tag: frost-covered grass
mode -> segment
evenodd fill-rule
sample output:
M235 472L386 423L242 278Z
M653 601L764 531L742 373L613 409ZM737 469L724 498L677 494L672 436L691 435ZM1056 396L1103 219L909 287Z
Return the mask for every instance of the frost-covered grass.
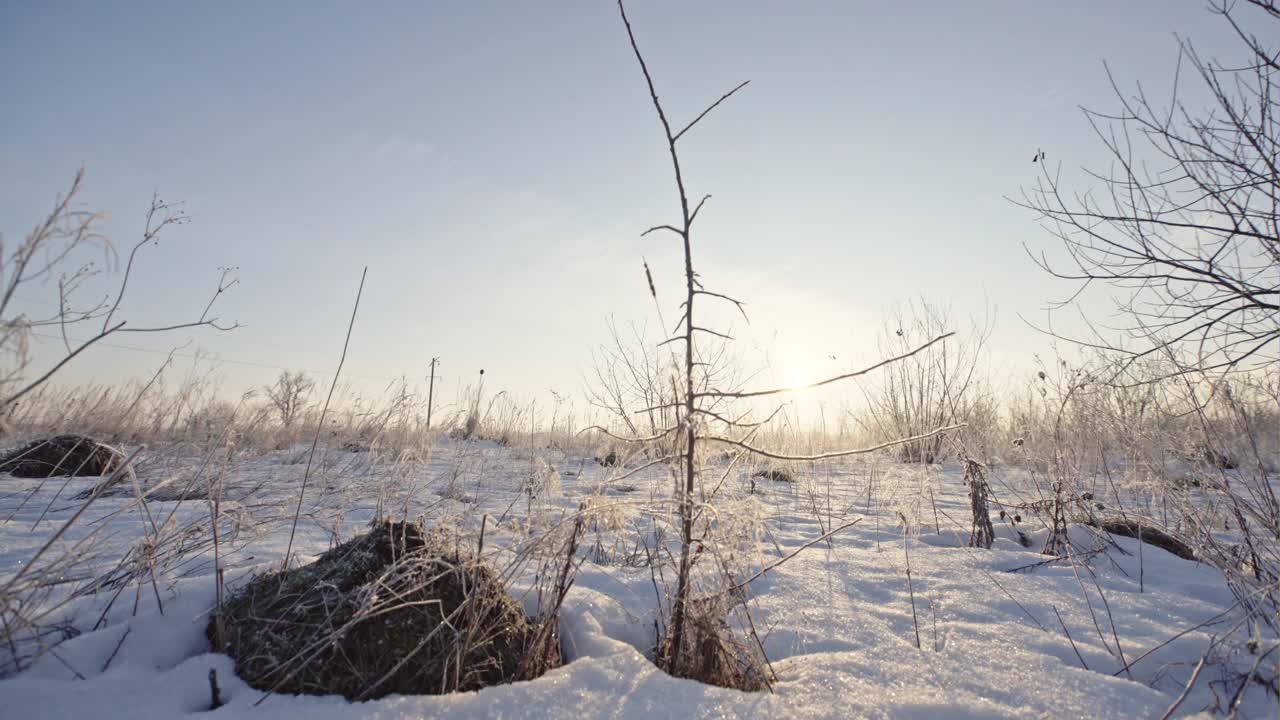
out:
M672 482L663 466L601 467L587 448L569 451L442 439L411 451L381 454L322 447L305 496L294 545L309 560L383 515L449 525L472 539L485 527L484 555L503 568L582 514L585 531L577 554L584 559L561 612L565 666L534 681L445 696L396 696L354 705L338 697L266 697L237 680L230 657L210 653L204 631L215 602L217 566L232 590L260 570L279 565L286 551L307 446L265 452L183 445L148 450L139 460L137 489L128 481L95 501L40 560L57 572L25 571L43 582L23 617L39 619L40 637L13 631L7 657L24 667L0 682L0 715L7 717L170 717L210 709L209 672L216 669L223 702L216 717L394 718L399 717L1159 717L1176 701L1213 639L1232 638L1213 652L1177 714L1226 705L1255 660L1274 678L1277 639L1233 632L1245 616L1219 571L1138 542L1072 525L1073 558L1055 561L1039 552L1049 529L1025 510L1020 526L1028 548L1009 520L997 520L993 549L969 548L969 502L960 467L903 465L884 457L792 467L793 484L750 477L759 467L733 467L699 519L715 531L709 567L738 580L797 552L748 586L747 608L777 677L773 692L743 693L665 676L650 661L671 580L659 557L674 544L670 526ZM71 497L93 486L95 479L26 480L0 476L0 584L8 583L81 506ZM997 494L1037 496L1035 469L1004 467L994 477ZM1276 717L1276 698L1253 682L1239 707L1244 717ZM511 574L511 591L529 606L529 568ZM726 468L723 459L709 459L702 477L713 486ZM216 563L210 529L216 514L220 534ZM828 531L858 521L826 541L805 546ZM140 505L136 492L158 487L155 497Z

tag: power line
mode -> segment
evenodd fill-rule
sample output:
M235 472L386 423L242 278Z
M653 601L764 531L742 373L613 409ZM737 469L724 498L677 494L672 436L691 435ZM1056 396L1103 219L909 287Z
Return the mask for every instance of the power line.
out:
M197 353L159 350L103 341L99 341L93 345L117 349L155 355L173 356L194 359L207 359L222 364L234 365L264 369L283 371L295 370L318 375L325 375L332 371L293 367L285 367L259 362L226 358L220 355L214 356ZM400 377L375 376L352 374L348 373L347 377L386 382L398 381ZM53 334L43 333L32 331L32 336L55 340L62 340L61 336ZM68 340L78 343L85 341L69 337ZM445 376L436 375L436 380L442 380Z
M300 371L323 376L331 371L294 367L286 367L253 361L230 359L217 355L216 362L223 364L281 371ZM180 357L195 359L208 358L197 353L186 353L175 350L171 351L159 350L103 341L99 341L93 345L147 354ZM364 375L347 373L347 377L384 382L394 382L400 380L402 376L394 377ZM52 303L46 300L15 294L14 297L25 302L55 307L57 303ZM62 336L31 331L32 336L55 340L62 340ZM434 374L434 380L445 382L448 376ZM78 343L85 341L68 336L67 340ZM438 357L433 362L438 363Z

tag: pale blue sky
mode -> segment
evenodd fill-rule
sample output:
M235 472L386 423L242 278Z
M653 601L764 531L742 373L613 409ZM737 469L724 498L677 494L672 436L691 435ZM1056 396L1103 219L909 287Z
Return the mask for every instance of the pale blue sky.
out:
M526 397L578 391L593 347L606 337L606 317L655 324L640 265L648 257L674 320L679 257L672 239L637 236L648 225L674 220L676 207L660 133L613 2L202 3L82 3L6 1L0 11L0 229L10 244L27 232L83 162L89 172L84 202L111 213L104 230L121 246L136 237L152 190L186 202L192 220L145 254L124 315L136 321L197 315L223 264L240 266L241 285L223 302L219 315L245 323L236 333L120 340L161 350L185 340L232 360L329 371L335 363L361 266L370 274L346 371L354 378L421 377L430 355L442 356L446 387L484 366L492 384ZM1100 61L1163 98L1177 53L1174 33L1190 35L1208 56L1233 54L1223 24L1198 0L1038 2L632 2L628 10L670 113L686 119L743 79L752 83L682 142L691 192L715 194L700 221L695 254L707 283L753 304L746 353L786 378L838 369L874 356L875 333L887 307L920 295L951 306L958 317L997 308L992 347L997 374L1024 369L1044 342L1018 320L1068 291L1034 270L1020 246L1055 247L1030 216L1002 199L1035 181L1037 147L1068 173L1100 156L1078 106L1114 108ZM67 378L104 381L149 374L161 357L105 347L74 365ZM274 371L229 364L223 372L229 387L266 382ZM28 300L56 302L56 288L27 289Z

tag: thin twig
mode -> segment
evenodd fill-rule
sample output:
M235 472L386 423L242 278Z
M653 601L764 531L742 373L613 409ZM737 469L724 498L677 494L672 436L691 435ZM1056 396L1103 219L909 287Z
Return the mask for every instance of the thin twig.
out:
M720 592L720 594L728 594L737 592L759 579L772 570L795 557L804 550L824 541L850 527L860 522L863 518L858 518L821 535L803 544L784 557L763 568L745 580L737 583Z
M949 332L935 338L911 351L881 361L875 364L853 372L847 373L806 385L794 387L742 392L707 391L696 393L700 397L714 397L739 399L787 393L815 388L864 375L883 367L911 357L940 342L954 335L954 332Z
M292 520L289 539L282 566L287 568L289 564L291 553L304 496L319 438L324 427L324 421L326 416L344 364L367 273L367 265L362 272L361 278L343 346L343 350L314 434L303 479L300 487L298 501Z

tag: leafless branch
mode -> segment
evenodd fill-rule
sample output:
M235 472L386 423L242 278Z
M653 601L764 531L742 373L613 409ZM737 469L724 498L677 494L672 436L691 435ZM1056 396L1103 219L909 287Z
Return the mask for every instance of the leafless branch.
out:
M712 397L740 399L773 395L814 388L865 375L878 369L912 356L955 334L949 332L935 338L915 349L907 353L883 360L871 366L852 372L830 378L807 385L791 388L780 388L756 391L735 392L709 391L698 393L698 397Z
M772 452L729 438L717 436L705 436L706 441L723 443L741 448L760 456L778 460L809 461L816 461L869 453L903 444L921 441L941 434L966 427L966 424L957 424L935 429L928 433L910 437L897 439L869 447L856 449L835 451L809 455L795 455Z

